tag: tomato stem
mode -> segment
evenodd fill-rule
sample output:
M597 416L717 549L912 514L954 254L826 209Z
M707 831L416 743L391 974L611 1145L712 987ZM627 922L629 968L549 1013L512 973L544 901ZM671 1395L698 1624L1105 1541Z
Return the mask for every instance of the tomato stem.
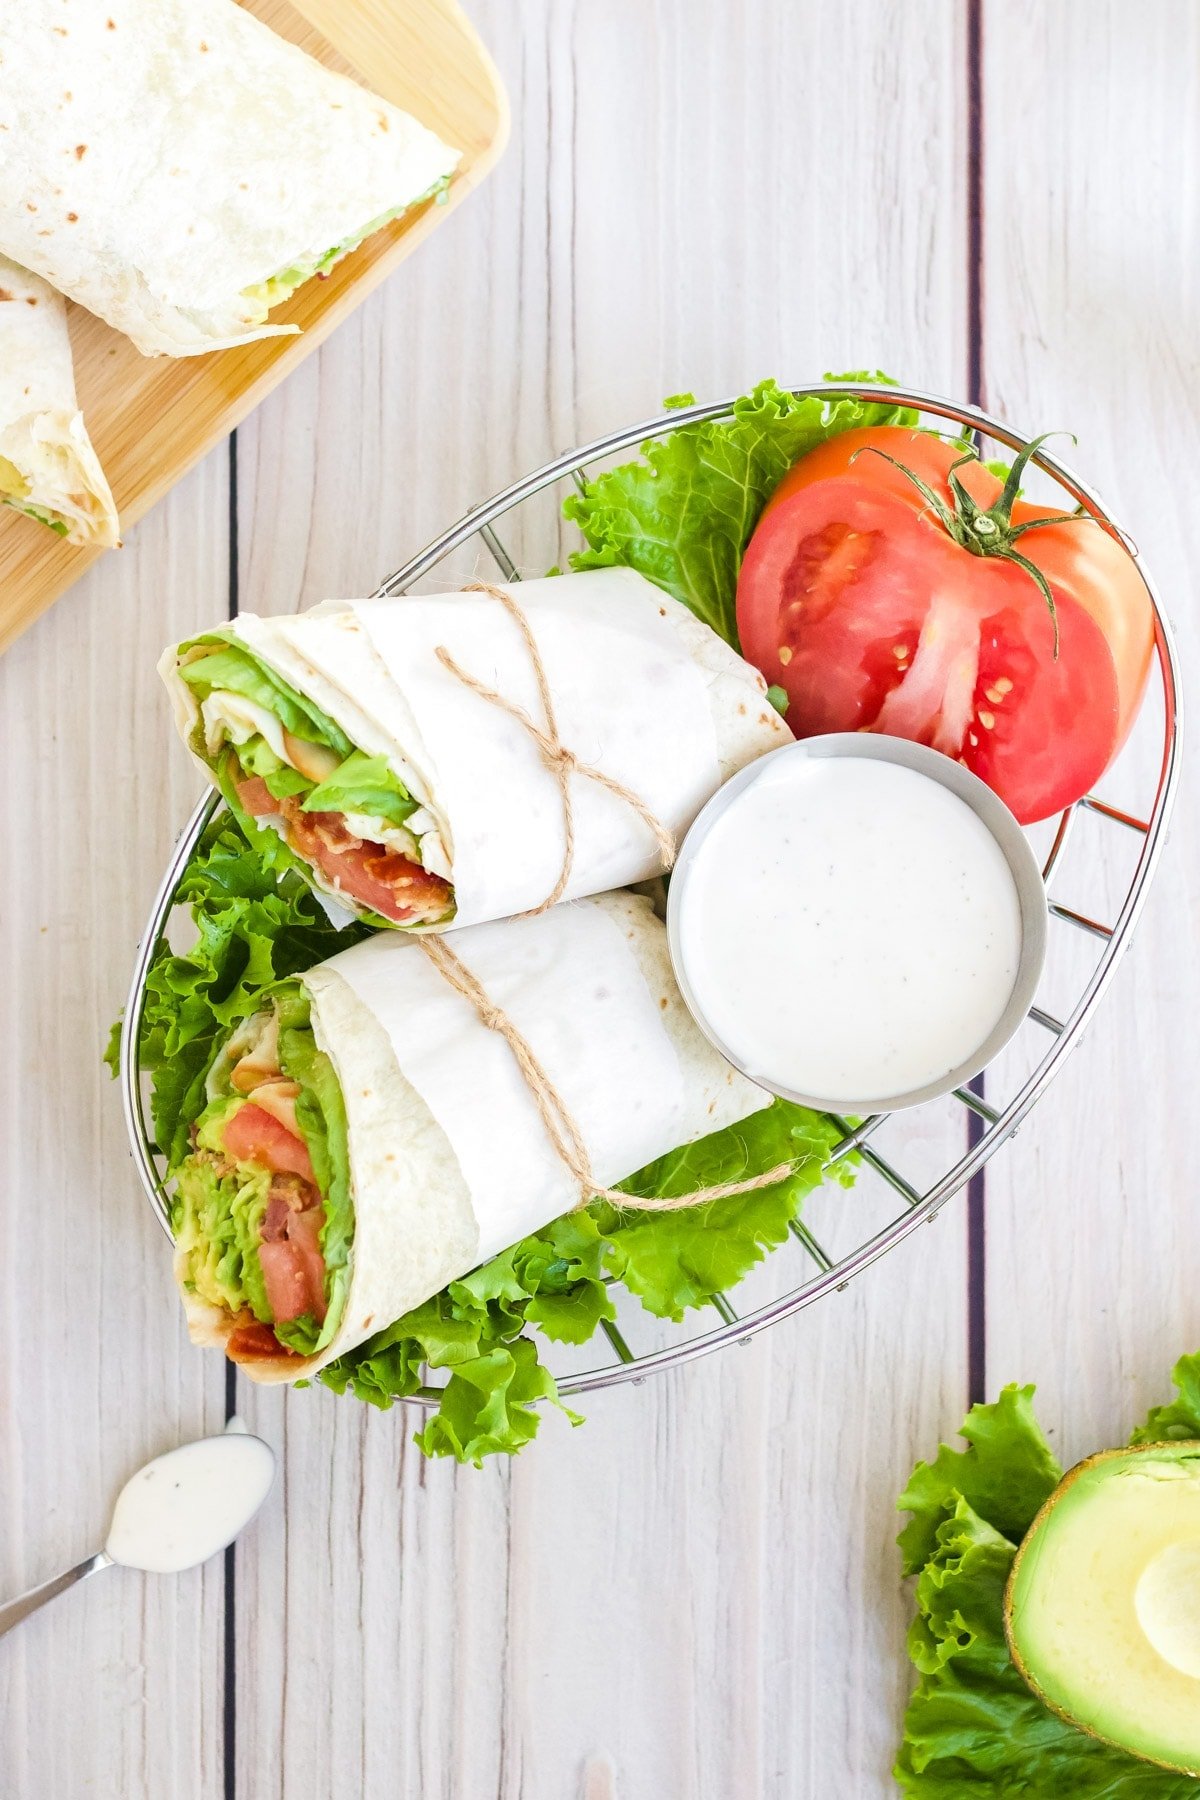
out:
M999 497L989 508L978 506L958 471L966 465L981 462L976 450L968 447L946 471L954 505L950 505L934 488L906 464L874 445L855 452L852 462L865 453L878 455L902 473L917 488L936 520L959 546L975 555L1000 558L1016 565L1034 581L1046 604L1054 628L1054 660L1058 659L1060 647L1059 621L1053 592L1044 573L1032 559L1015 549L1015 541L1029 531L1069 522L1092 521L1089 513L1064 513L1013 525L1012 509L1020 495L1022 478L1029 463L1043 443L1056 433L1044 433L1026 444L1011 465Z

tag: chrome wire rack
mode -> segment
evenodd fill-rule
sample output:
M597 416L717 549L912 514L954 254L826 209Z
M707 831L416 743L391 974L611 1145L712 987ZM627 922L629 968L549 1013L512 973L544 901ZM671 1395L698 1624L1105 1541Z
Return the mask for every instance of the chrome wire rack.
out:
M1128 945L1161 853L1179 776L1180 685L1177 653L1156 589L1135 545L1092 490L1042 447L1031 462L1054 491L1117 531L1130 550L1155 611L1157 676L1130 741L1102 786L1037 831L1053 935L1044 978L1022 1031L984 1077L944 1099L898 1114L875 1114L856 1123L829 1114L838 1136L831 1164L857 1152L861 1171L851 1190L826 1183L790 1227L792 1238L737 1287L738 1304L720 1294L677 1324L650 1318L621 1290L616 1324L606 1325L609 1357L596 1364L594 1347L549 1346L560 1360L552 1370L564 1395L608 1387L740 1342L837 1290L936 1215L1016 1130L1049 1087L1094 1014ZM673 410L560 456L475 508L384 581L378 595L399 595L431 581L445 591L479 575L481 558L506 581L521 580L522 545L529 544L528 568L539 572L571 548L560 519L563 493L643 442L686 425L728 416L734 403L726 401ZM169 1236L163 1168L150 1132L137 1055L150 959L173 914L180 879L203 828L220 802L215 794L200 802L186 826L155 898L137 957L126 1009L121 1064L123 1105L134 1162L146 1193ZM928 394L869 384L825 383L791 389L796 396L851 397L911 406L925 419L1018 453L1029 441L997 418ZM433 1404L438 1391L427 1388L416 1403Z

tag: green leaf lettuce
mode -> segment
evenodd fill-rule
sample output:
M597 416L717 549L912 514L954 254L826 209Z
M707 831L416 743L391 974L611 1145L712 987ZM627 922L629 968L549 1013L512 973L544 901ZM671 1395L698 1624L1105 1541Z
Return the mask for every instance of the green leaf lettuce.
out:
M805 1196L821 1184L840 1131L826 1118L779 1101L743 1122L662 1158L623 1183L631 1193L664 1198L700 1186L748 1177L790 1159L796 1172L770 1188L677 1212L640 1213L601 1202L555 1221L464 1277L320 1373L325 1385L382 1407L423 1390L426 1367L449 1375L419 1441L425 1452L473 1462L521 1449L538 1428L541 1401L556 1400L553 1379L538 1359L538 1340L582 1345L616 1318L612 1292L622 1284L656 1317L675 1319L733 1285L786 1237ZM361 924L335 931L301 877L282 859L265 863L262 846L224 812L203 832L178 891L193 919L196 940L185 953L160 940L148 978L141 1047L159 1147L175 1172L189 1155L191 1127L205 1107L205 1078L228 1031L260 1006L270 988L287 1008L279 1042L285 1068L306 1090L296 1112L328 1205L324 1250L335 1277L345 1268L352 1221L341 1097L331 1070L304 1030L303 1001L289 979L369 934ZM249 1294L244 1216L225 1196L197 1192L197 1201L222 1212L213 1237L236 1240L239 1256L224 1272L228 1295ZM850 1183L854 1158L836 1164L833 1178Z
M564 502L564 516L578 524L589 548L570 557L574 570L623 564L632 567L680 600L729 643L737 647L735 600L737 578L746 544L771 494L794 460L842 431L880 425L916 425L917 415L904 407L843 397L798 398L768 379L735 403L731 417L687 425L643 445L641 458L586 481L584 491ZM848 382L883 381L886 377L861 373L829 378ZM690 405L691 396L682 394L667 404Z
M797 1159L796 1172L769 1188L672 1213L626 1211L600 1200L520 1241L321 1372L322 1383L382 1407L422 1389L422 1364L452 1370L434 1418L417 1440L428 1455L448 1454L477 1463L495 1450L518 1451L536 1430L537 1414L527 1412L532 1398L556 1399L549 1372L539 1368L534 1392L536 1349L524 1332L531 1326L553 1341L583 1343L616 1313L608 1290L619 1281L654 1315L676 1319L739 1281L771 1249L783 1242L805 1196L826 1179L828 1158L840 1134L831 1122L779 1099L762 1112L654 1163L622 1184L629 1192L655 1199L752 1174L786 1159ZM835 1177L848 1184L853 1172L839 1163ZM520 1352L517 1366L498 1351Z
M962 1429L969 1447L961 1452L943 1445L933 1463L919 1463L898 1505L912 1515L900 1538L906 1572L916 1575L917 1614L909 1633L909 1654L920 1676L906 1713L904 1735L894 1775L904 1793L919 1800L969 1800L972 1795L1031 1800L1197 1800L1200 1783L1114 1750L1058 1718L1036 1698L1008 1657L1003 1618L1004 1590L1019 1543L1062 1473L1032 1413L1033 1388L1009 1386L994 1404L973 1407ZM1182 1359L1174 1371L1177 1399L1151 1412L1131 1443L1200 1435L1200 1359L1199 1355Z

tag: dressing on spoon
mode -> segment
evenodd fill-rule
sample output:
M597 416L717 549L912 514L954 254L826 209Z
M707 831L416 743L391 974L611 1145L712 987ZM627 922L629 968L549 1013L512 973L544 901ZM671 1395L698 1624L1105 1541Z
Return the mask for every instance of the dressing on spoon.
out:
M243 1422L231 1418L224 1434L189 1443L154 1459L133 1476L118 1495L105 1548L64 1573L0 1607L0 1636L61 1592L99 1570L117 1564L156 1573L179 1572L198 1565L227 1547L249 1523L268 1496L274 1479L275 1455L264 1441L247 1433Z
M274 1483L275 1455L263 1440L238 1431L186 1444L152 1460L128 1481L118 1497L105 1546L106 1553L115 1563L156 1573L179 1572L198 1565L227 1547L257 1513Z

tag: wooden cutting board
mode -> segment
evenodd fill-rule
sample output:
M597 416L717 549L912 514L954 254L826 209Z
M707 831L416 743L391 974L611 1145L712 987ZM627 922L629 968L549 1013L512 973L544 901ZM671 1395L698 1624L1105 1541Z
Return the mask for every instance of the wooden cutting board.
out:
M509 109L494 65L455 0L243 0L251 11L326 64L354 76L416 117L464 154L444 204L428 203L383 230L337 264L326 280L307 282L289 302L272 310L272 320L298 323L301 336L266 339L237 349L183 359L143 357L125 338L76 305L69 310L78 392L88 428L113 490L124 530L128 531L183 474L222 438L466 197L493 165L507 141ZM12 509L0 506L0 651L39 616L100 555L120 554L70 546Z

